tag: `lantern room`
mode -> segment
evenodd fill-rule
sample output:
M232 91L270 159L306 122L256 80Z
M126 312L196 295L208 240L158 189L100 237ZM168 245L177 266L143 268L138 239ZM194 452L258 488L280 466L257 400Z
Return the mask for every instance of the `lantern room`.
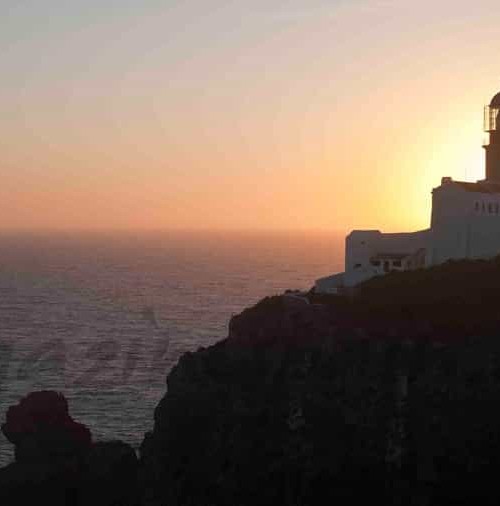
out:
M488 141L485 145L486 155L486 180L491 182L500 183L500 92L493 97L493 98L490 104L485 109L485 123L484 127L489 137Z

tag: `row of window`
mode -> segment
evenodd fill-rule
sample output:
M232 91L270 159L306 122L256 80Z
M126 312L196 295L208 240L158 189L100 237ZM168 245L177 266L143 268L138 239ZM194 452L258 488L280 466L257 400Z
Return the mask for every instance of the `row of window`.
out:
M401 268L402 266L402 261L400 260L393 260L392 262L392 266L394 267ZM371 265L375 267L380 267L382 263L380 260L371 260ZM384 264L389 264L389 261L385 261Z
M487 213L490 214L494 214L498 215L500 212L500 203L490 203L486 204L485 202L479 203L481 202L476 202L475 205L475 211L477 212L481 212L485 214Z
M386 272L392 267L393 268L400 268L403 266L401 260L383 261L383 262L379 260L372 260L371 259L370 264L375 267L379 267L383 265ZM354 265L354 269L358 269L362 267L362 263L358 263Z

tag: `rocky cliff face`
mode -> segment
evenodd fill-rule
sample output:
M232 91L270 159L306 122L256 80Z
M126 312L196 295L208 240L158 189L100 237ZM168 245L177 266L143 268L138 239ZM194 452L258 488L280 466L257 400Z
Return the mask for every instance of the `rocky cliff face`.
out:
M496 478L500 463L500 329L497 302L500 291L500 264L496 261L454 263L437 269L393 276L367 284L352 298L310 296L308 302L289 296L268 298L231 321L229 338L213 347L185 355L168 377L168 391L156 409L154 431L147 435L140 452L149 504L262 505L274 504L299 505L381 500L386 504L496 504L500 499Z

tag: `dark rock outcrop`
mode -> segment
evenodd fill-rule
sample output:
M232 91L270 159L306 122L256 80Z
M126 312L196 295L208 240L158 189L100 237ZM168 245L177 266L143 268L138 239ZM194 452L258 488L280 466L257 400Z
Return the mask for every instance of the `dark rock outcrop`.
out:
M49 391L42 391L28 394L16 405L9 408L6 415L6 421L2 426L2 431L8 440L15 445L15 458L18 463L42 460L64 465L65 455L71 460L80 457L91 446L92 440L90 430L82 424L75 422L69 414L67 401L60 393ZM68 461L68 466L73 465Z
M0 470L0 505L5 506L31 506L35 504L49 504L53 506L134 506L139 504L137 486L138 460L132 448L124 443L114 442L92 443L90 429L73 420L69 414L67 401L61 394L49 391L31 393L9 409L2 430L8 440L15 445L15 462Z
M84 458L77 494L80 506L135 506L139 504L138 472L138 460L134 451L129 445L120 441L96 442Z

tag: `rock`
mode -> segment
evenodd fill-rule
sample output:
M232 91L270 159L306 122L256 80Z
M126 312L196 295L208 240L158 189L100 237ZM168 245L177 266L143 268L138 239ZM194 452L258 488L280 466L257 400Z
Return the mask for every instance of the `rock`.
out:
M66 399L59 393L48 391L32 393L21 399L18 404L9 408L6 415L6 421L2 426L2 430L7 439L15 445L15 463L0 471L0 505L32 505L40 502L56 506L77 504L77 488L81 466L84 456L91 446L91 433L85 426L73 420L69 413Z
M362 358L343 363L340 355L325 356L321 349L310 347L269 350L259 346L245 354L238 353L239 345L230 339L202 352L184 356L168 377L168 391L156 410L154 430L145 440L141 448L141 457L149 504L162 505L206 504L213 505L321 504L335 500L351 501L384 496L384 429L388 415L382 403L369 395L374 390L383 390L383 361L379 360L364 369ZM356 388L342 379L349 367L354 375L350 381L357 382ZM348 397L357 389L357 401Z
M129 506L135 506L139 504L138 475L138 459L134 451L129 445L119 441L96 443L87 454L82 466L82 474L78 488L79 506L108 506L112 505Z
M8 440L15 445L16 462L28 461L32 462L38 459L63 462L65 458L71 460L84 452L91 446L92 440L90 430L82 424L75 422L69 414L67 401L62 394L49 391L42 391L28 394L16 405L9 408L6 415L6 421L2 426L2 431Z
M22 464L15 462L0 470L0 505L5 506L31 506L35 505L68 506L74 506L78 505L75 491L76 485L73 479L52 466L26 463Z
M500 496L495 477L500 464L500 329L496 312L485 322L483 311L476 312L483 321L480 327L475 315L460 315L469 326L456 332L450 307L448 317L431 304L423 310L424 323L418 322L416 306L410 313L398 297L385 307L380 300L366 304L366 299L335 300L322 306L279 297L267 299L232 319L229 338L210 348L184 355L168 377L168 391L155 410L155 425L141 446L141 470L145 504L177 506L189 504L252 506L274 504L301 506L331 503L379 502L389 505L441 505L498 504ZM481 329L482 335L470 334L469 328Z
M333 320L332 314L323 306L310 304L306 298L293 295L267 297L255 306L242 312L231 319L229 327L229 339L238 341L240 345L248 344L254 347L259 345L268 346L278 346L283 345L287 347L316 342L324 336L326 331Z
M55 506L139 506L139 493L137 487L138 461L134 451L129 445L121 442L102 442L93 444L90 430L70 417L67 402L63 395L55 392L45 391L28 394L16 405L9 408L2 430L8 440L15 445L15 462L0 470L0 506L32 506L36 504Z

